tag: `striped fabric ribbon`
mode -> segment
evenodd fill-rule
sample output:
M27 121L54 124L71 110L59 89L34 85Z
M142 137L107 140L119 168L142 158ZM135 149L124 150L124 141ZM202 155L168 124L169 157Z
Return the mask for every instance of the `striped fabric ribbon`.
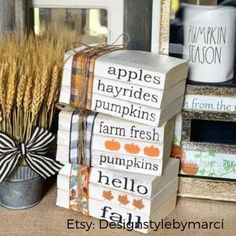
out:
M89 46L76 53L73 58L72 66L71 85L71 90L70 105L73 107L91 110L92 95L94 72L95 63L97 58L109 52L122 49L118 46L113 46L105 45L103 46L97 46L91 47Z
M91 166L91 146L92 136L93 130L94 120L97 114L96 112L88 111L84 110L80 110L72 113L71 118L70 132L69 153L69 159L71 164L77 164Z
M46 178L51 176L57 173L63 166L62 164L56 161L45 156L47 153L48 145L54 140L54 135L48 131L44 129L37 127L34 131L32 136L29 141L25 143L21 143L14 140L4 133L0 133L0 183L14 170L19 161L21 157L24 157L26 162L30 168L40 175L41 177Z
M79 150L78 146L79 146L80 139L79 141L79 120L80 118L79 113L78 111L74 111L71 115L70 130L69 150L69 162L72 164L77 164L78 162Z

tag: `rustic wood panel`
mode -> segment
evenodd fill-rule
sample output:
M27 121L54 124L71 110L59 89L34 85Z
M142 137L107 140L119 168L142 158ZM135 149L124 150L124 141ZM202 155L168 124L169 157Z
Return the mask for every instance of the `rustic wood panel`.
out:
M15 31L20 34L24 34L26 30L26 24L27 20L26 16L27 10L27 0L15 0Z
M10 32L14 29L15 25L15 13L14 15L15 7L15 0L0 0L0 33L7 32L5 33Z
M236 182L234 181L226 181L220 180L206 179L196 178L184 177L180 177L179 186L178 196L183 197L195 198L204 199L216 200L227 201L236 202Z
M0 0L0 32L9 33L16 32L22 34L25 32L26 26L26 22L27 0Z
M219 86L213 86L208 84L202 85L192 85L188 84L186 87L186 94L198 95L213 96L230 97L235 97L236 95L236 88L227 86L223 87L220 82L218 85Z
M124 32L130 35L130 41L128 45L128 49L136 49L140 50L149 51L151 50L151 40L152 10L152 0L125 0L124 3Z
M161 15L160 24L159 47L159 53L165 55L169 55L169 46L170 28L170 23L171 5L171 1L169 0L161 0Z

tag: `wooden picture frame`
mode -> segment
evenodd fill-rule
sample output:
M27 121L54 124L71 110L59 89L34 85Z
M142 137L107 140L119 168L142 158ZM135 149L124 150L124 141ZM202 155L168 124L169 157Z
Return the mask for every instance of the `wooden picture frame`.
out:
M108 13L108 28L109 30L107 42L110 44L115 42L119 44L127 41L126 37L118 37L123 34L128 34L130 39L127 48L146 51L151 51L155 53L168 54L169 36L170 5L171 1L169 0L165 1L161 0L121 0L117 1L107 0L90 0L89 2L85 0L69 0L65 1L61 0L53 0L49 1L45 0L33 0L29 7L50 8L100 8L107 9Z
M169 53L169 45L170 29L170 25L171 5L171 1L169 0L153 0L153 10L152 15L153 13L152 24L152 35L151 52L160 54L164 55L168 55Z
M236 202L236 182L234 181L221 180L207 179L188 177L179 177L179 182L178 195L179 197L196 198L203 199L216 200L225 201Z
M233 141L231 140L227 140L227 135L225 134L225 143L221 143L217 140L206 141L205 136L201 141L191 140L192 121L201 121L224 122L224 124L235 124L233 127L236 127L236 113L234 108L236 92L236 87L231 85L217 86L198 84L189 84L186 89L185 102L182 114L177 118L175 138L172 152L172 156L176 158L180 158L182 163L179 190L179 196L184 197L204 198L208 199L230 201L236 202L236 146L234 143L228 144L227 141ZM207 152L212 153L212 156L206 156L204 160L204 166L209 162L214 164L210 168L214 167L220 171L212 173L200 172L201 166L195 172L189 173L184 173L183 160L191 160L199 164L198 159L197 161L198 156L188 156L197 151L202 153ZM221 128L218 123L216 123L217 127ZM225 133L226 128L225 129L220 132ZM230 163L229 167L226 163ZM196 101L198 102L196 107Z
M128 0L115 1L107 0L93 0L89 1L83 0L78 1L74 0L63 1L61 0L54 0L50 1L44 0L33 0L30 7L47 8L57 8L90 9L103 9L107 10L107 23L108 28L107 43L111 44L115 42L115 43L119 44L126 43L127 39L126 37L119 37L123 34L129 34L130 41L128 45L128 49L139 49L149 51L150 49L151 32L151 28L145 26L150 25L151 21L150 17L147 17L150 15L152 8L152 0L136 0L138 1ZM134 27L134 25L138 25L138 27Z

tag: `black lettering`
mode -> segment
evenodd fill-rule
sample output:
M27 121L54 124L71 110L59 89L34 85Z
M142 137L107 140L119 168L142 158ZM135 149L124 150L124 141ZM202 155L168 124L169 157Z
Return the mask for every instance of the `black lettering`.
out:
M137 188L138 193L143 195L147 194L148 190L146 186L142 185L138 185Z
M74 229L74 219L67 219L67 229Z
M112 212L110 217L110 221L111 220L115 222L122 222L122 216L120 214L113 212Z
M108 70L108 74L112 75L116 75L116 68L114 67L109 67Z
M102 177L102 171L98 171L99 173L99 180L97 182L102 184L109 185L109 180L108 176L103 175ZM104 183L102 182L102 178L105 178L106 180L106 182Z
M134 71L129 71L128 80L126 80L130 82L131 80L135 80L137 78L138 74Z
M139 81L142 81L143 70L141 68L140 70Z
M101 81L101 79L98 80L98 85L97 90L102 91L104 92L105 90L105 83L104 85Z
M113 86L111 85L107 85L106 92L109 93L113 93Z
M152 164L150 163L146 163L145 168L145 169L149 170L152 170Z
M153 169L154 171L158 171L159 167L158 169L158 164L153 164Z
M149 118L149 113L144 111L143 110L141 118L145 120L148 120Z
M78 227L77 225L77 228L82 229L86 229L87 225L87 222L76 222L78 226L79 225Z
M148 93L144 93L143 96L143 100L148 101L150 101L150 96L152 96Z
M189 228L191 228L196 229L196 226L198 230L199 229L202 228L200 226L200 222L191 222L193 221L189 222ZM190 226L193 225L193 227Z
M152 102L157 103L159 99L158 100L158 95L153 94L151 100Z
M206 222L202 222L201 228L204 229L209 229L208 223Z
M109 228L112 229L116 229L117 227L117 226L116 222L110 222L109 224Z
M166 223L165 221L165 228L167 229L171 229L172 226L171 222L167 221Z
M136 91L133 93L133 97L137 99L141 99L142 97L142 88L140 88L140 89ZM149 96L150 96L150 95L149 94ZM145 99L144 98L144 100L145 100Z
M98 100L97 99L95 105L94 110L98 110L97 109L102 107L102 101Z
M150 121L152 122L156 121L156 115L153 113L151 113L150 116Z
M120 79L126 77L127 73L125 69L118 69L118 74L117 78ZM129 81L129 80L128 79L128 81Z
M109 222L108 221L104 219L100 219L99 222L99 229L107 229L109 225Z
M115 164L120 166L124 166L125 164L125 159L121 158L116 158L116 163Z
M150 74L146 74L144 77L144 81L148 83L152 82L151 81L152 76Z
M121 105L119 105L112 103L111 106L111 111L114 112L121 113Z
M153 82L155 84L160 84L160 77L158 76L154 76L153 79L154 79Z
M105 218L106 214L106 212L108 212L107 208L108 209L112 210L112 208L107 206L106 206L105 206L101 209L103 213L100 217Z
M214 225L215 230L216 229L220 229L222 227L220 225L222 224L219 222L215 222ZM218 223L219 226L217 226Z
M112 185L117 188L120 188L122 183L123 182L119 179L113 179L112 181ZM116 185L117 183L121 185Z
M142 223L144 224L141 224L141 229L148 229L149 227L149 222L145 221L145 222Z

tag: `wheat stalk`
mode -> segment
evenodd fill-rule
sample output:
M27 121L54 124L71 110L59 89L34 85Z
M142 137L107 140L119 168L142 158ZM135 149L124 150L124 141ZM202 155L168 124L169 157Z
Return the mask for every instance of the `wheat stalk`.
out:
M2 65L0 68L0 105L4 111L5 109L5 65Z
M18 77L19 75L19 80L17 88L17 94L16 103L18 108L21 108L23 104L24 96L25 89L26 87L25 88L26 75L24 71L23 73L23 68L22 66L19 70L19 72Z
M26 86L23 100L23 104L24 112L26 113L30 111L30 106L32 99L32 95L33 81L30 76L28 69L26 72L26 82L25 80Z
M12 63L10 71L7 82L7 87L6 104L6 111L5 109L7 119L9 119L12 107L13 107L16 90L15 92L16 85L16 81L17 67L17 62L14 60Z
M41 86L40 75L37 73L41 73L37 70L36 71L36 75L33 92L32 102L31 106L32 122L35 120L38 112L39 111L42 98Z
M5 117L6 115L6 129L8 133L8 134L13 135L14 133L12 128L13 126L11 117L15 99L16 87L16 79L17 69L17 65L16 61L12 59L12 66L9 73L6 86L7 87L6 98Z
M59 81L58 76L59 72L59 68L58 65L54 65L52 70L51 81L50 88L46 104L47 106L47 111L49 111L52 106L55 99L55 96L58 89Z
M41 79L41 92L42 90L41 102L43 102L43 100L47 99L47 96L44 96L48 93L50 82L50 70L46 63L47 62L43 62L43 67Z

